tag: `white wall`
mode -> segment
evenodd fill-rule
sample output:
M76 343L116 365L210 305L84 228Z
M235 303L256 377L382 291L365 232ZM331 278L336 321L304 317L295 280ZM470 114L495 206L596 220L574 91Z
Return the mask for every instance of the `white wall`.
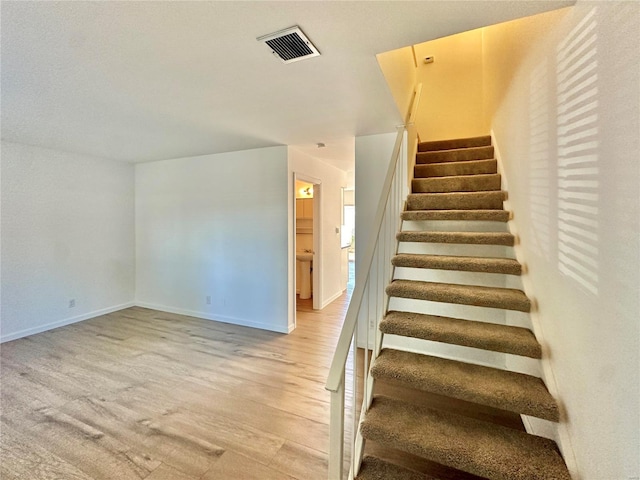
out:
M134 168L129 164L2 141L1 163L2 176L1 199L2 247L1 258L2 270L1 334L3 342L130 306L134 298L135 265L134 258ZM75 307L69 308L70 299L75 299Z
M362 272L364 263L363 259L367 245L371 238L378 234L374 230L374 223L376 211L384 182L390 162L397 135L397 132L384 134L356 137L355 142L355 258L356 284L365 280L357 275ZM366 345L366 328L368 321L375 317L375 308L362 308L358 317L359 331L359 345Z
M378 234L373 232L373 223L385 178L390 162L397 134L398 133L390 133L357 137L355 143L355 257L356 267L362 260L369 237Z
M151 308L282 332L288 332L288 239L287 235L288 209L287 147L272 147L251 150L170 160L136 165L136 262L137 268L136 303ZM211 296L211 305L206 302L206 296Z
M523 279L530 287L539 307L532 317L537 335L542 339L547 353L545 373L547 382L567 413L557 434L566 456L574 450L577 467L575 478L598 480L639 478L640 472L640 383L639 379L640 323L640 197L639 133L640 129L640 71L638 67L638 47L640 43L640 4L636 2L579 2L553 21L526 20L521 27L485 31L486 81L497 102L492 127L503 163L516 227L521 239L520 253L528 263L529 274ZM518 49L516 68L508 75L491 76L492 69L504 71L511 48ZM531 424L535 432L545 430L548 426Z
M293 183L293 177L294 173L319 180L321 182L320 193L321 239L320 237L322 266L321 281L321 287L319 290L314 284L314 296L319 291L321 296L320 301L321 307L325 306L342 294L344 289L343 284L344 259L340 245L340 236L335 229L341 226L341 188L345 187L347 180L345 172L293 148L289 147L288 151L289 167L289 218L290 257L295 264L295 255L293 243L293 204L294 200ZM292 270L290 276L290 281L293 285Z

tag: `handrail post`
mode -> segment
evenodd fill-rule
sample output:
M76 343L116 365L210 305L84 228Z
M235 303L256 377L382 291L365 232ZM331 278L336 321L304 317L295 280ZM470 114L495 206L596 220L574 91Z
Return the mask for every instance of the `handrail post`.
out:
M330 442L329 447L329 463L328 480L341 480L343 476L344 446L344 416L345 394L345 378L343 369L343 374L337 390L331 392L329 438Z

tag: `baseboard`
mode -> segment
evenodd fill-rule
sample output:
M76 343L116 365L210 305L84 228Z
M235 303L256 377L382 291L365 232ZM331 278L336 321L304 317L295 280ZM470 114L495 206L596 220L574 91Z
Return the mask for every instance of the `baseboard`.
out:
M287 325L279 328L274 328L273 325L234 317L230 317L217 314L172 307L171 306L149 303L136 300L135 305L141 307L171 313L224 323L254 328L281 333L289 333L292 331L291 326Z
M82 321L117 311L135 306L135 302L128 302L126 303L90 312L80 315L45 324L39 326L26 329L0 337L0 343L3 343L50 330Z
M325 308L327 306L338 298L344 293L342 292L344 291L340 290L337 292L328 299L324 301L321 305L321 309Z
M557 426L557 442L567 466L573 478L578 478L577 474L578 470L576 456L568 429L565 422L561 421ZM532 308L529 314L534 333L541 345L547 345L538 312L534 287L529 274L525 272L521 275L522 286L525 293L532 301ZM550 393L562 405L560 400L556 377L548 357L543 355L541 361L542 371L545 383ZM497 161L498 172L501 176L502 189L508 191L508 182L495 132L491 130L492 143ZM534 424L525 416L521 416L527 432L536 435L546 436L536 428ZM526 258L520 242L513 247L517 262L526 266ZM508 229L510 233L517 237L519 232L516 221L511 217L508 222ZM504 209L513 212L512 202L508 198L504 203Z

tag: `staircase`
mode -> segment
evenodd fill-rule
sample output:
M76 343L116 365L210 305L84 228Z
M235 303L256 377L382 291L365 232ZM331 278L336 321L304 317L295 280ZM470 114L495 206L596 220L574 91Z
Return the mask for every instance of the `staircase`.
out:
M382 448L397 450L483 478L508 480L571 479L557 446L553 441L494 423L427 406L403 398L375 395L359 427L363 442L372 441ZM510 215L502 207L507 194L502 189L490 136L465 139L420 143L411 188L402 217L403 223L423 227L430 222L454 224L459 231L402 230L397 236L397 242L448 245L459 253L460 246L513 246L517 239L505 231L483 231L496 222L506 223ZM559 418L559 407L539 377L461 361L387 348L383 348L371 366L372 380L390 382L400 385L399 392L411 389L557 422ZM482 321L397 310L387 312L379 327L381 333L540 359L541 348L532 332L524 328ZM522 290L478 284L445 283L412 279L400 279L396 277L386 289L391 305L406 305L396 299L404 299L525 312L529 312L532 303ZM398 253L392 260L393 266L411 270L422 269L489 274L520 275L524 267L512 258L410 253ZM373 456L365 456L356 478L363 480L395 479L412 480L434 478Z

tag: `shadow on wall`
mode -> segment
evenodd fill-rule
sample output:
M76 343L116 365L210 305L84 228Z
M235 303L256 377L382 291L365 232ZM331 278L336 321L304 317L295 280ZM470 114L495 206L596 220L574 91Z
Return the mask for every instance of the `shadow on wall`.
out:
M559 271L575 280L594 295L598 294L598 218L599 214L598 175L598 76L596 20L597 9L595 7L570 33L558 47L556 61L557 96L558 102L557 108L558 208L558 251Z
M550 72L550 66L546 58L533 70L529 83L529 135L529 200L531 209L532 249L547 260L552 258L551 222L557 222L557 255L559 271L573 280L594 295L598 293L599 230L598 133L598 80L596 7L568 35L558 46L556 53L555 72ZM556 89L556 132L548 127L552 121L548 84L554 81ZM557 159L557 208L553 204L551 179L552 153ZM556 135L556 152L551 147L554 134Z

